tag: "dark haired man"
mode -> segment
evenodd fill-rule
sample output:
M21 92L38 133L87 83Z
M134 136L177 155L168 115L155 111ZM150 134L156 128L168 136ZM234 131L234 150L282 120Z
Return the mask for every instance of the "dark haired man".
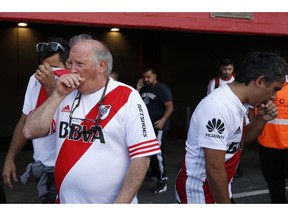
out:
M154 126L154 130L156 134L159 143L161 147L161 153L151 156L150 169L146 176L146 179L152 179L156 176L157 184L153 192L157 194L167 191L167 183L168 177L166 177L165 172L164 148L166 140L167 133L169 129L169 119L174 110L172 98L172 94L169 88L164 83L157 81L157 75L154 69L150 68L145 70L142 74L142 78L138 81L137 85L137 89L149 111L149 115Z
M26 91L24 103L22 111L23 112L15 128L8 152L6 157L2 175L3 176L4 184L13 190L11 179L11 176L14 181L18 181L15 162L15 158L28 141L24 136L22 131L28 114L43 103L55 88L55 80L64 73L68 73L68 71L63 69L66 68L66 61L68 58L70 49L68 43L61 38L52 38L47 42L41 42L36 45L36 50L38 53L38 58L40 65L39 67L43 69L42 72L38 69L30 78ZM35 176L37 180L37 189L39 193L39 197L42 203L55 203L56 197L56 192L54 180L54 168L56 156L55 136L49 136L32 140L34 153L33 158L35 163L30 163L27 167L25 173L20 177L22 182L25 184L31 174Z
M217 88L221 85L225 83L229 83L233 81L234 81L234 75L235 77L234 70L234 65L231 59L227 58L225 58L221 60L219 68L220 72L220 74L210 80L207 89L207 94L210 94L213 90Z
M221 85L233 82L235 78L234 65L233 61L229 58L223 58L222 60L221 58L219 69L220 70L220 74L209 81L207 89L207 94L210 94L213 90L217 88ZM239 164L236 171L235 177L241 177L243 174L243 172ZM253 112L249 107L248 113Z
M176 198L179 203L233 203L231 187L231 183L235 174L244 145L252 142L256 140L262 131L267 122L275 118L278 113L276 106L273 102L277 91L283 87L288 70L287 64L281 57L274 53L268 52L252 52L243 62L241 68L237 72L235 79L232 83L225 84L216 89L203 99L201 101L193 112L186 142L186 151L184 159L176 180ZM258 112L250 123L247 114L247 110L249 106L258 107Z

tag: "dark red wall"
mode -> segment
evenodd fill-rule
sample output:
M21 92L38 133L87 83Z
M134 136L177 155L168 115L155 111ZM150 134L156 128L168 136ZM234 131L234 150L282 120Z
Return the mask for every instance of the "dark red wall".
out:
M247 34L288 35L288 12L256 12L252 13L252 19L235 18L211 17L211 13L205 12L195 12L183 13L177 12L171 13L163 12L159 13L145 12L95 12L91 13L79 12L52 13L52 12L41 13L33 12L35 13L27 12L9 13L0 13L0 20L11 21L25 21L60 24L80 24L96 26L113 26L134 28L155 29L185 31L209 32Z

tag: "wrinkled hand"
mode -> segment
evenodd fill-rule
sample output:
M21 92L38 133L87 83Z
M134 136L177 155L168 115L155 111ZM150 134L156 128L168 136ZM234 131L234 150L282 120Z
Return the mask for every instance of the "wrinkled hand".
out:
M262 104L258 109L258 113L262 118L264 121L268 121L272 120L276 118L278 114L278 110L276 106L272 100L269 100L266 104Z
M67 95L73 91L73 90L77 89L80 85L82 83L86 80L85 79L79 76L81 75L77 74L69 73L71 74L65 74L60 77L57 82L56 87L56 92L60 95Z
M35 77L45 89L48 94L51 94L55 88L55 83L54 74L52 70L52 69L49 64L45 63L40 65L39 64L37 71L36 69Z

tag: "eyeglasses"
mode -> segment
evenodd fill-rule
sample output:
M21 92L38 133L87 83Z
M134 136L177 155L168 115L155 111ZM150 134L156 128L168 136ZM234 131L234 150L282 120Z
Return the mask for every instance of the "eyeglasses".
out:
M74 117L73 116L74 111L79 107L81 99L81 95L82 95L79 91L75 98L75 99L72 104L71 110L69 116L69 127L76 132L81 133L92 133L98 131L100 128L99 124L101 119L101 115L103 114L101 109L104 99L109 80L109 78L108 78L104 89L101 97L98 103L98 113L95 119L80 118Z
M41 42L37 44L36 45L36 51L39 52L47 51L51 51L56 52L60 47L64 52L65 50L64 48L60 43L56 42L51 42L47 43L45 42Z

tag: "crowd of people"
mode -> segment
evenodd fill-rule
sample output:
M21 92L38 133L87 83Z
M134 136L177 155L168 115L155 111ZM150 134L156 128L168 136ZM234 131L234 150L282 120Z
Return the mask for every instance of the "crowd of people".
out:
M106 45L89 34L81 34L73 37L68 42L60 38L52 38L45 42L37 43L36 50L39 55L39 65L36 71L30 78L27 88L21 116L15 128L9 149L7 153L2 173L4 185L13 190L12 180L18 182L15 159L28 140L32 140L34 153L33 158L34 162L27 165L26 171L19 177L24 185L32 174L35 178L40 201L46 203L138 203L137 195L144 181L151 180L157 182L152 191L156 194L167 192L168 171L165 165L165 144L170 127L169 122L174 110L172 92L168 86L157 79L157 72L153 67L144 70L135 88L118 80L119 74L113 70L113 57ZM208 85L207 94L196 107L192 115L185 145L185 155L175 182L175 199L178 203L235 203L231 189L231 184L239 166L240 158L245 145L258 140L261 145L259 152L262 170L270 192L272 203L287 203L285 184L288 166L287 152L288 146L285 136L288 104L285 99L288 69L286 61L278 54L271 52L255 52L248 54L238 71L234 74L234 65L230 59L224 59L220 66L221 75L211 79ZM253 117L250 118L249 110L253 110Z

